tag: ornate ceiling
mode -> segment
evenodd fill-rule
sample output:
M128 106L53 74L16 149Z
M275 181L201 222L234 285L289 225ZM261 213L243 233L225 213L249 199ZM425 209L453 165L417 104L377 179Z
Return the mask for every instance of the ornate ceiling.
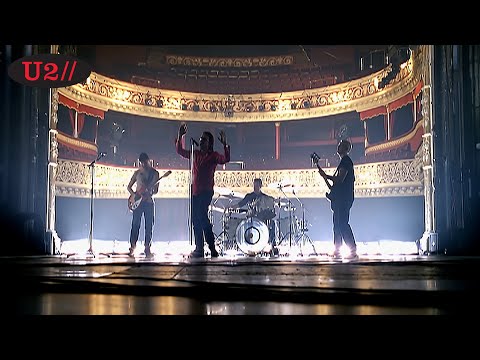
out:
M140 85L178 91L223 94L273 93L297 91L333 85L356 78L378 70L384 64L390 45L77 45L76 49L77 55L90 63L96 73Z

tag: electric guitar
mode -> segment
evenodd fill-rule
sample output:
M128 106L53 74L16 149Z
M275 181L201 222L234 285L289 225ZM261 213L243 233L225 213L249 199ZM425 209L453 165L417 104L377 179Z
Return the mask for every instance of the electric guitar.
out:
M333 201L335 198L335 194L334 189L335 191L334 185L329 182L323 169L320 167L319 162L320 158L316 152L311 153L311 158L314 163L317 167L321 176L323 177L326 184L330 191L326 193L326 197L329 201Z
M137 189L136 189L135 193L131 195L130 196L128 200L128 209L133 212L134 210L138 208L138 207L148 194L149 193L149 189L144 185ZM173 172L170 170L168 170L153 184L149 187L152 188L162 179L170 175Z

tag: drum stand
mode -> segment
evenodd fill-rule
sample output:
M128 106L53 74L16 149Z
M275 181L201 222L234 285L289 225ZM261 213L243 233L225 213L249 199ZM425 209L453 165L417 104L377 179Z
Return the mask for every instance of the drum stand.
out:
M295 243L300 245L300 255L303 256L303 255L302 247L305 243L307 239L310 243L313 249L315 257L316 256L318 256L312 240L311 239L305 232L309 230L306 227L305 213L305 209L304 205L296 195L294 189L292 192L295 197L299 203L301 207L302 213L302 218L300 227L299 231L301 231L297 235L295 239Z
M225 254L225 250L233 250L234 246L229 238L228 233L228 228L231 215L230 211L229 211L231 203L234 201L231 195L229 197L229 204L225 208L222 217L222 231L217 236L214 232L215 239L215 243L220 250L220 253L223 257ZM209 213L209 217L211 221L213 227L214 223L213 212L212 207L214 206L221 196L218 196L210 207Z
M223 245L222 247L223 241L222 236L224 236L224 231L223 231L218 234L218 235L213 232L214 236L214 244L220 248L220 252L222 256L223 254ZM209 219L212 225L212 231L215 225L215 220L213 214L213 208L219 199L220 197L219 195L212 203L209 207L208 214ZM222 230L223 228L223 220L222 222Z
M289 199L283 190L283 186L280 184L279 183L278 188L282 193L284 196L288 201L288 210L289 216L288 214L289 222L289 234L288 232L289 238L289 251L288 255L290 255L292 246L292 237L293 229L292 220L292 216L293 208L291 200ZM282 240L283 239L280 239L280 243Z

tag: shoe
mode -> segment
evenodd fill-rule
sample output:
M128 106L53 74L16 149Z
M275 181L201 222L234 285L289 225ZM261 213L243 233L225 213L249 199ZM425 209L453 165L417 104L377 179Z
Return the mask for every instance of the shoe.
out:
M345 256L345 259L352 259L350 260L358 259L359 257L356 252L352 253L351 253L347 256Z
M279 249L277 248L273 248L271 252L271 256L276 257L280 256L279 255Z
M194 250L196 251L191 252L189 256L191 258L204 258L204 254L203 251L198 251Z
M145 252L144 253L146 258L150 258L154 257L155 254L153 253L149 250L145 250Z
M332 255L332 257L336 258L340 258L341 256L341 254L339 250L335 250Z
M211 258L215 258L219 257L219 254L216 249L211 249Z
M130 247L129 250L128 256L130 257L134 257L134 254L135 248Z

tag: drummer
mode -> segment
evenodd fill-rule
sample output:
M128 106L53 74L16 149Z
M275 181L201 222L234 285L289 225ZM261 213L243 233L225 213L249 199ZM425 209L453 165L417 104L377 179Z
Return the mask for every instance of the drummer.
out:
M274 198L262 192L262 179L256 177L253 182L253 191L247 194L238 202L230 206L233 210L248 207L247 216L253 216L266 223L269 229L269 238L272 249L271 254L274 256L278 256L279 252L277 246L275 236L275 223L272 219L276 216L274 206Z

